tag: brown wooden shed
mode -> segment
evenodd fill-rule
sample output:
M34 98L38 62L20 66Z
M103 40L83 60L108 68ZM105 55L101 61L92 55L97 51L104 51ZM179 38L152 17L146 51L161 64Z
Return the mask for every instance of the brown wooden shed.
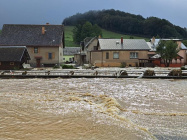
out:
M22 64L24 63L28 63L29 59L30 61L30 56L28 52L26 47L20 46L0 46L0 70L8 70L19 69L23 68Z

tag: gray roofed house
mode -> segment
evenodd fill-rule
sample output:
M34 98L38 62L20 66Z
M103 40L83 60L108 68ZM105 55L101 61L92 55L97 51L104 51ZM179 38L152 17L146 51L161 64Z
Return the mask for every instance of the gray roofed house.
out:
M68 62L69 63L74 61L74 56L75 54L79 54L80 52L80 47L65 47L63 50L63 55L64 53L63 57L63 61L67 63Z
M28 62L30 59L30 57L26 47L20 46L0 46L0 69L7 70L7 69L22 68L22 64L24 63L28 63Z
M97 47L98 41L98 37L86 37L83 41L82 40L80 44L81 48L81 49L79 53L75 54L75 60L77 65L89 64L90 62L90 56L91 52L90 54L91 51L96 49Z
M102 67L120 67L122 64L126 66L145 66L145 63L149 63L148 60L148 52L150 49L145 40L143 39L123 39L123 37L120 38L122 39L98 39L98 42L97 46L93 46L94 50L93 48L89 53L88 51L89 56L89 60L90 64L95 66Z
M49 66L60 65L63 61L63 49L65 45L64 44L64 26L62 25L52 25L48 24L42 25L36 25L16 24L5 24L3 27L2 32L0 36L0 46L26 46L30 55L31 59L30 63L32 67Z

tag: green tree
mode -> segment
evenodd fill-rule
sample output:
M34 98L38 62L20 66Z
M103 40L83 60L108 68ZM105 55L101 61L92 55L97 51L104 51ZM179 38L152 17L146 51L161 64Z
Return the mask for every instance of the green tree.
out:
M92 36L102 36L102 31L100 27L96 24L94 24L92 28L93 31Z
M166 67L169 67L169 64L171 64L173 59L177 57L178 54L176 54L180 51L177 49L177 45L178 46L176 42L170 41L160 41L158 46L156 50L157 54L158 54L160 55L162 60L163 60Z
M77 24L73 30L73 40L75 43L79 43L81 41L81 37L82 25L81 24Z
M92 28L92 24L89 22L85 22L87 23L83 24L81 32L81 40L82 40L87 37L92 37L93 29Z
M91 37L100 36L98 35L102 36L102 32L101 28L97 25L95 25L97 24L93 25L89 22L83 22L81 23L76 25L74 29L73 30L73 40L75 43L79 43L85 39L87 37Z
M184 40L182 41L185 46L187 46L187 40Z

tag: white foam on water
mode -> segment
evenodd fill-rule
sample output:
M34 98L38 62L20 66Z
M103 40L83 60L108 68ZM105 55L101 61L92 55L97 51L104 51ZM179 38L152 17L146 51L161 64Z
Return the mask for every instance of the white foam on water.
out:
M0 85L1 91L0 96L2 100L0 102L1 112L6 112L6 105L9 111L6 115L10 115L12 111L13 113L12 117L20 116L21 119L16 119L18 124L27 123L27 121L23 121L23 116L31 116L30 120L38 120L37 116L46 117L42 115L51 116L48 114L53 114L52 116L72 117L72 120L76 120L78 117L82 124L82 119L84 119L88 126L90 122L94 121L93 126L102 126L104 128L109 126L114 129L114 134L118 134L120 128L124 128L126 131L129 130L128 134L136 134L137 137L143 139L155 139L155 136L162 136L166 138L170 136L177 138L182 138L187 137L187 93L186 80L163 80L157 79L153 80L149 79L87 79L83 78L77 79L62 79L58 78L56 79L0 79ZM8 119L1 113L0 117L3 118L3 124L2 128L9 126L8 121L11 117ZM28 109L39 112L38 113L31 115ZM42 124L47 124L50 120L48 118L46 123L45 123L40 120ZM63 122L59 119L56 123L60 125L58 122ZM5 131L0 130L0 134ZM112 130L107 132L112 134ZM106 137L108 135L103 132ZM96 135L95 132L92 136ZM66 118L65 120L70 120ZM33 121L34 125L35 121Z

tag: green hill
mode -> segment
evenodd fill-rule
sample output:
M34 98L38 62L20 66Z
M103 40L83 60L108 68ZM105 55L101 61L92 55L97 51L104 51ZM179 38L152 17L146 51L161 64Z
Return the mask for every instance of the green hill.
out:
M74 26L83 22L87 21L91 23L92 25L96 24L100 27L109 31L113 31L118 32L124 34L136 35L141 36L145 36L149 38L153 36L159 36L162 38L178 38L187 39L187 32L185 29L175 25L165 19L161 19L156 17L152 17L144 18L144 17L140 15L136 15L117 10L111 9L107 10L98 10L90 11L83 13L78 13L72 16L68 17L63 20L63 24L67 26Z
M73 30L74 26L65 26L65 46L70 47L77 47L81 46L79 44L75 44L73 41ZM105 38L120 39L122 35L124 39L128 39L132 38L137 39L142 39L142 38L142 37L133 36L121 34L109 31L102 29L102 31L103 37L101 38ZM148 38L144 38L143 39L148 40Z

